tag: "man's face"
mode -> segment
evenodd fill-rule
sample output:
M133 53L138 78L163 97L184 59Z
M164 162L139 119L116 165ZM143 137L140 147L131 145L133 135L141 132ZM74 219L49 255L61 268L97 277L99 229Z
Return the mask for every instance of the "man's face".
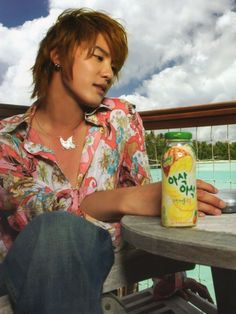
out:
M88 107L95 108L100 105L102 100L108 91L111 86L112 82L114 78L114 70L112 62L110 50L108 45L106 41L103 36L99 34L96 40L95 46L93 50L92 55L88 56L88 48L86 48L82 45L78 46L75 52L73 65L72 66L72 79L67 80L62 72L62 79L64 86L69 94L77 101L79 105Z

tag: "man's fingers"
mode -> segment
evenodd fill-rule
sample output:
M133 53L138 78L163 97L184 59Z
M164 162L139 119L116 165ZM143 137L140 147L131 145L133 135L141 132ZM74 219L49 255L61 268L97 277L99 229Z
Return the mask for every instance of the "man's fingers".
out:
M210 193L217 193L218 191L218 189L216 188L211 184L204 181L200 179L197 179L197 189L200 189L206 191Z
M221 210L226 207L227 204L215 194L219 191L214 187L214 186L202 180L198 179L197 182L197 189L198 209L198 215L200 216L204 216L204 214L216 215L220 215L221 214Z
M220 215L221 213L221 209L212 205L206 203L200 202L198 202L198 212L199 216L204 216L205 214L212 215Z
M206 192L202 190L198 190L197 193L198 202L205 203L221 209L225 208L227 204L220 198L217 195Z

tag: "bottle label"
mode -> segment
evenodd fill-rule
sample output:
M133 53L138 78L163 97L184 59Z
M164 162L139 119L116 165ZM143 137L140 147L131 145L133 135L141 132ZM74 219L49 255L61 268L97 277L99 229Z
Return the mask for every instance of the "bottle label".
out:
M163 156L162 165L162 224L165 226L191 226L196 224L197 218L197 206L196 183L196 166L195 155L191 145L186 145L180 146L173 146L167 149Z

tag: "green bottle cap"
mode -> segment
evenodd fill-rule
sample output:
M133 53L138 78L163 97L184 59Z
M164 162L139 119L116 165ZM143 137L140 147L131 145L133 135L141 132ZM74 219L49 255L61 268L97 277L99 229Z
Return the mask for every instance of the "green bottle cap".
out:
M166 140L167 139L179 139L190 140L192 137L192 133L188 132L168 132L164 134Z

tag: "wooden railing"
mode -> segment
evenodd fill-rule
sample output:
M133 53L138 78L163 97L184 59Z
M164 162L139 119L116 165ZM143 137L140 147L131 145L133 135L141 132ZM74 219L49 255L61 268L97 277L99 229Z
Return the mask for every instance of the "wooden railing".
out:
M236 124L236 100L232 101L217 103L174 108L145 111L140 112L143 122L145 129L148 130L163 129L176 128L193 127L204 126L232 124ZM15 105L5 104L0 104L0 119L13 115L25 112L28 107L26 106Z
M5 119L3 118L9 117L13 115L24 113L29 107L25 106L9 104L6 104L0 103L0 119Z
M159 129L180 128L191 127L206 126L219 125L232 124L236 124L236 100L232 101L201 105L184 107L172 108L168 109L154 110L140 112L143 122L144 126L146 130L155 130Z

